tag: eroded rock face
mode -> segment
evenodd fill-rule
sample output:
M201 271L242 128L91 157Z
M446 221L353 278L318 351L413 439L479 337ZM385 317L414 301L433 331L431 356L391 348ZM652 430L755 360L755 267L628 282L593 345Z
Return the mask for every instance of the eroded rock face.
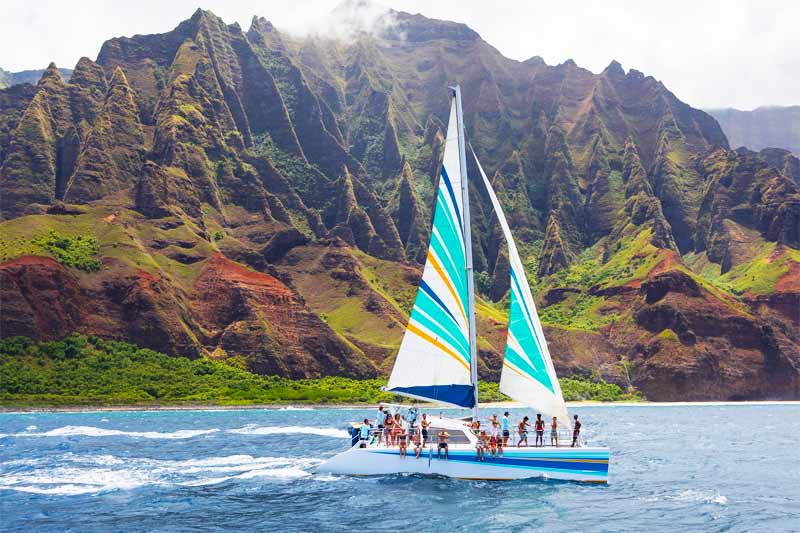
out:
M534 264L546 305L558 305L568 298L591 297L602 313L618 315L613 324L589 331L548 328L558 369L572 374L600 370L606 378L619 381L618 356L623 353L634 362L635 382L656 399L796 396L797 309L800 208L797 187L797 159L780 151L732 151L715 120L681 102L659 81L613 62L597 75L568 62L550 67L539 58L510 62L464 25L397 12L394 29L344 43L334 53L321 40L297 40L257 17L246 32L201 9L169 33L108 40L94 62L82 57L68 82L52 64L37 83L0 90L0 216L11 221L26 214L44 214L30 223L65 227L63 217L84 217L78 230L103 235L103 270L89 275L43 259L21 258L0 265L11 313L2 312L2 333L54 338L74 330L125 340L177 355L244 356L252 370L298 377L327 374L366 376L389 370L425 256L447 121L446 85L457 81L464 89L464 124L500 198L527 265ZM508 290L508 257L484 191L471 184L475 269L490 276L487 298L501 302ZM597 268L608 263L630 241L642 248L628 258L636 277L628 283L585 287L559 286L558 276L596 251ZM773 289L752 292L760 272L755 266L722 293L712 291L689 267L730 274L752 267L753 256L769 254L763 264L780 263ZM497 377L505 332L504 326L482 317L481 376ZM656 268L637 270L653 249L672 258ZM334 331L323 316L338 312ZM470 157L466 168L474 180L478 170Z

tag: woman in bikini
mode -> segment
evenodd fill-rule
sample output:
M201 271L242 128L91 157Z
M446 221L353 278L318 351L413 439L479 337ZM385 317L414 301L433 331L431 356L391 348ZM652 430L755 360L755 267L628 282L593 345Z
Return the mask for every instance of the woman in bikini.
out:
M384 421L384 430L386 438L386 443L387 447L393 446L394 426L394 419L391 413L387 413L387 415Z
M477 461L485 461L485 454L486 434L485 430L479 433L476 443L476 453Z
M398 413L395 417L395 430L398 444L399 448L399 454L401 458L405 458L407 453L407 441L408 435L407 428L407 424L405 420L400 418Z

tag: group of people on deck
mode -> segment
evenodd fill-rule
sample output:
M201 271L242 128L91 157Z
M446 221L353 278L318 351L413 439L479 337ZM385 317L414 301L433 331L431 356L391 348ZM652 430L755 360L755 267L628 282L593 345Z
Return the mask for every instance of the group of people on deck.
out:
M379 404L376 419L376 429L366 417L358 430L358 436L362 447L366 447L371 436L376 436L378 444L385 442L386 446L398 446L401 457L406 457L410 441L417 459L429 440L429 429L432 423L424 412L417 424L419 412L413 405L405 416L390 411ZM490 457L503 457L503 451L507 446L511 435L509 413L506 411L500 420L496 414L489 419L488 434L486 429L481 429L480 420L474 420L470 427L476 438L476 456L479 461L484 461L488 450ZM516 447L529 446L528 435L531 425L529 416L524 416L517 424L518 437ZM533 425L535 433L535 447L544 447L545 420L538 413ZM437 451L438 459L444 452L445 460L449 458L448 440L450 436L445 430L440 430L437 435L438 444ZM550 423L550 446L559 446L559 422L554 415ZM578 415L574 415L573 433L571 447L577 446L581 427Z

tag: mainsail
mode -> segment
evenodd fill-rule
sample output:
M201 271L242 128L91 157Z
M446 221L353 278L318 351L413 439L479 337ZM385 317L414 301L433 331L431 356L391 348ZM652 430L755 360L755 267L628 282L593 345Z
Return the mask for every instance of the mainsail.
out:
M498 218L507 243L510 268L510 301L508 334L500 382L499 390L514 400L527 404L546 416L556 416L561 420L563 425L569 425L568 413L550 355L523 266L503 211L489 181L473 151L473 155Z
M461 156L463 145L459 147L459 131L462 126L459 122L457 107L458 88L451 99L451 107L442 167L436 197L436 204L426 263L410 318L386 390L419 399L432 400L464 407L475 407L476 400L471 372L471 365L470 318L473 312L470 305L470 280L468 240L469 231L463 196L466 172L462 167L464 160Z

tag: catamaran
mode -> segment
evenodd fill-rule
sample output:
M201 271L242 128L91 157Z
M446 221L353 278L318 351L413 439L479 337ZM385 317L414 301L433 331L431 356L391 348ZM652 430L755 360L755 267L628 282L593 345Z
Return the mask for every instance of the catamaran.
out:
M316 472L350 475L381 475L402 473L445 476L454 478L500 480L538 477L589 482L607 483L610 453L606 447L573 446L568 433L559 446L535 447L505 446L502 456L491 456L479 461L476 451L479 437L471 430L470 422L478 419L478 390L474 284L465 141L460 87L451 88L451 108L427 259L414 304L386 391L418 400L473 410L470 418L431 417L423 453L418 458L413 451L402 457L398 447L386 446L377 432L319 466ZM570 420L521 260L505 216L489 180L473 151L474 157L506 240L510 266L510 290L509 323L499 390L514 400L529 406L547 418L556 416L560 427L570 429ZM449 433L447 458L438 451L438 432Z

